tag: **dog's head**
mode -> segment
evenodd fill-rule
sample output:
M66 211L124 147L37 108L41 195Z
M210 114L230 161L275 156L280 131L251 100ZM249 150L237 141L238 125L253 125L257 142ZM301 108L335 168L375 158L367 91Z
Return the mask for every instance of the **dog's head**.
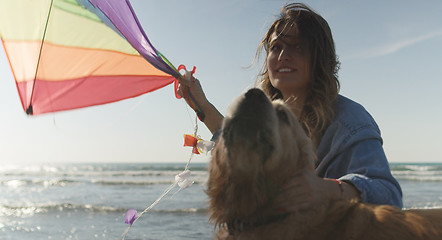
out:
M264 213L270 207L275 196L284 182L299 169L313 169L314 159L315 158L311 142L290 109L280 100L271 102L265 94L259 89L252 89L243 95L233 104L224 120L220 137L212 154L212 159L209 170L209 177L207 193L209 197L211 218L217 225L237 219L257 218L256 214L260 212Z

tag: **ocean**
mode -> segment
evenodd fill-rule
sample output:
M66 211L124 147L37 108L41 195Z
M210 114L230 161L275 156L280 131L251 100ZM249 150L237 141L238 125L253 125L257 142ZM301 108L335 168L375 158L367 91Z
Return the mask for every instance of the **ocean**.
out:
M128 226L124 221L124 215L128 209L133 208L140 212L154 202L175 180L175 175L183 171L186 163L102 163L90 164L83 163L79 164L52 164L19 166L3 164L0 168L0 240L77 239L120 239ZM141 217L132 227L126 239L211 239L213 227L208 221L207 210L207 198L204 192L207 173L205 163L190 163L190 169L192 174L191 179L196 182L190 187L180 191L178 185L152 209ZM433 208L442 207L442 163L391 163L391 171L401 184L403 192L404 208Z

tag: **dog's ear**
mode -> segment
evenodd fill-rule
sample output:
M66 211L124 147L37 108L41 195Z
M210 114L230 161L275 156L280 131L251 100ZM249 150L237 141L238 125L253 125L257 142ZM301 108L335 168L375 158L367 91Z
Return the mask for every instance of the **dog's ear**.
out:
M264 181L262 158L260 152L240 151L239 148L232 151L236 154L231 154L227 149L223 138L220 139L212 153L212 159L209 168L209 178L206 192L209 197L209 208L210 220L217 225L231 221L235 219L246 219L256 212L257 209L265 205L268 201L268 195L263 193L269 188L276 189ZM230 149L234 147L229 145Z
M294 125L297 125L296 126L292 128L292 132L295 137L297 141L296 142L299 153L299 159L297 165L298 169L305 169L309 170L314 171L314 165L316 161L316 154L315 149L311 140L307 135L301 126L297 119L294 119Z
M304 159L303 161L305 165L304 164L303 168L309 170L314 171L314 168L316 160L316 154L311 139L307 137L305 140L300 142L299 144L301 152L301 158Z
M285 166L293 171L304 169L308 169L313 171L314 167L315 155L313 145L310 139L306 134L298 120L289 107L282 100L276 100L272 102L279 121L279 132L282 145L278 158L280 158L280 164L284 164ZM281 170L281 167L277 168Z
M217 142L216 148L212 152L212 160L209 165L209 180L208 178L206 193L209 197L209 208L210 220L214 222L217 226L227 221L226 220L228 215L227 211L229 211L221 206L225 206L225 195L227 191L229 183L228 175L230 174L230 168L228 167L228 163L225 158L226 154L224 146L224 142L222 138Z

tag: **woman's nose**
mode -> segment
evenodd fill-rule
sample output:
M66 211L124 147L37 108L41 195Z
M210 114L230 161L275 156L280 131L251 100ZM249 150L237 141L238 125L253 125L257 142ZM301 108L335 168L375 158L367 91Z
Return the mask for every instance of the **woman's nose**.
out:
M279 55L278 59L279 61L283 61L290 60L291 59L291 55L287 49L282 49Z

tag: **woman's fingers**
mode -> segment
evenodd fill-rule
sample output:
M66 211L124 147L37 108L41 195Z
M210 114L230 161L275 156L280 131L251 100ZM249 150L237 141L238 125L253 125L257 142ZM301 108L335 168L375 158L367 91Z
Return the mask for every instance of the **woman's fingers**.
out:
M191 75L187 75L191 73L188 73L186 72L183 77L182 77L179 79L178 80L180 84L179 85L178 91L177 91L180 96L186 99L188 98L188 92L193 90L195 88L194 86L197 80Z
M177 79L180 83L181 84L188 85L191 81L192 80L187 77L187 73L186 72L183 76L178 79Z

